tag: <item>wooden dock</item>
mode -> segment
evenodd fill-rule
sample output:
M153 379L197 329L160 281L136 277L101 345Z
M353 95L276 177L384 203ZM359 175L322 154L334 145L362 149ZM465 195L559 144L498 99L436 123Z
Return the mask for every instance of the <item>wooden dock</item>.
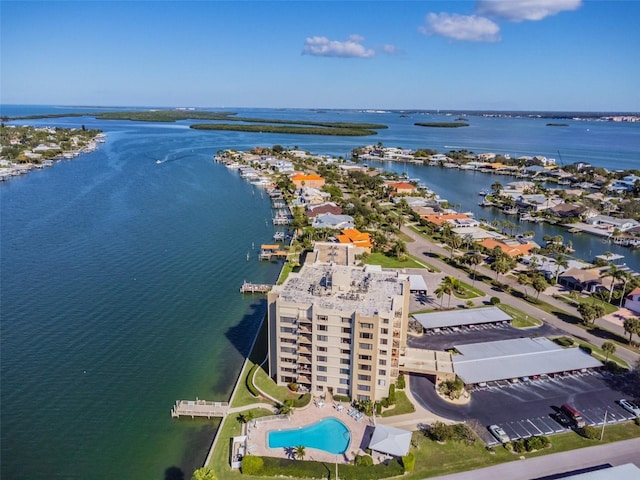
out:
M230 409L228 402L215 402L196 399L197 400L178 400L171 411L171 416L174 418L178 418L182 416L199 417L204 417L208 418L217 417L225 417Z
M270 291L273 285L265 284L255 284L244 281L240 289L240 293L266 293Z

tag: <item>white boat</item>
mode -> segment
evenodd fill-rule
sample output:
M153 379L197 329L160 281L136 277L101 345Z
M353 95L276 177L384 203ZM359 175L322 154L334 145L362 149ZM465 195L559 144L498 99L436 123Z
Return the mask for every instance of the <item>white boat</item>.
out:
M156 160L156 164L161 164L164 163L160 160Z

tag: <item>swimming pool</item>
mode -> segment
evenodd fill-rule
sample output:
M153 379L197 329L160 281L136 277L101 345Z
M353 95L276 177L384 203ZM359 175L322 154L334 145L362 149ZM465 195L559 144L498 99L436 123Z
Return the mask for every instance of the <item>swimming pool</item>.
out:
M341 454L347 451L351 438L351 433L344 423L335 418L326 418L316 423L307 426L289 430L273 431L268 432L267 438L268 448L291 447L303 446L322 450L334 454Z

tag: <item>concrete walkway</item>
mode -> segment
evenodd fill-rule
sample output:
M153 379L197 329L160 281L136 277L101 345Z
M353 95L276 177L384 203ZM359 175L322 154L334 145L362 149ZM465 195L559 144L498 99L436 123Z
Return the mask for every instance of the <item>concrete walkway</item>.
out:
M513 306L533 318L537 318L566 332L575 337L600 347L605 340L590 333L579 327L537 308L531 304L488 285L482 282L475 282L475 287L489 296L494 296L499 298L501 302ZM458 269L431 255L435 254L449 256L450 252L438 244L433 243L418 234L405 225L401 230L414 241L406 243L408 251L417 258L441 270L446 274L460 279L466 282L471 280L464 271ZM548 303L568 314L580 318L580 315L575 308L550 296L540 294L540 300ZM640 355L619 345L615 355L624 360L632 366L640 359ZM606 322L602 327L625 338L624 328ZM521 286L513 279L500 275L500 281L515 290L519 290ZM496 273L484 266L478 266L478 273L494 278Z

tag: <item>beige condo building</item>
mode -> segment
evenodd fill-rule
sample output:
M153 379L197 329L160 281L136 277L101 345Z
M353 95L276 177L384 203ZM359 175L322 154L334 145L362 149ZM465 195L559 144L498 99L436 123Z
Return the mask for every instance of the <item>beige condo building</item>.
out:
M345 395L354 400L380 400L388 395L389 387L398 377L401 356L406 346L409 301L410 297L408 276L395 272L389 272L368 266L351 266L318 261L304 265L299 272L290 274L284 284L274 287L268 296L269 362L269 375L280 385L295 384L317 396L329 391L332 395Z

